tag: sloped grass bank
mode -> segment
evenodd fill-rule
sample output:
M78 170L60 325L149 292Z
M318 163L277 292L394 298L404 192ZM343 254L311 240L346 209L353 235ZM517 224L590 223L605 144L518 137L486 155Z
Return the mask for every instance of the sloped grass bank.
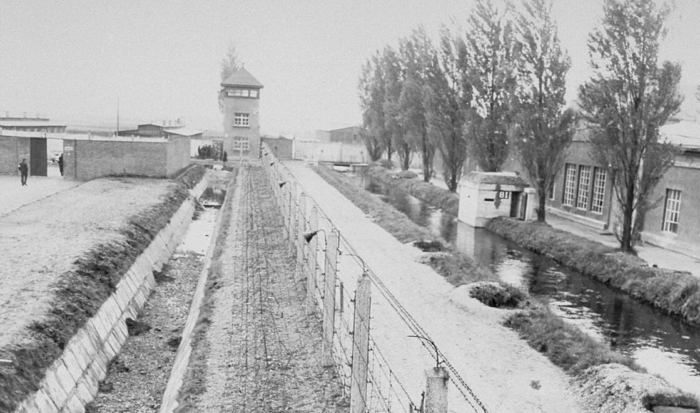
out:
M366 175L379 180L388 185L404 190L413 196L442 210L456 216L458 214L459 202L459 196L455 193L425 182L418 178L402 178L401 173L394 174L378 164L372 164L365 172Z
M186 184L176 180L159 203L128 219L121 232L123 240L98 244L75 262L73 269L60 275L54 289L50 312L43 319L34 321L28 328L25 335L6 348L0 349L0 358L12 359L12 367L0 367L0 412L12 412L22 400L37 390L46 370L62 353L65 346L77 331L82 328L88 319L95 315L101 306L115 290L118 283L137 258L163 228L189 195Z
M631 296L695 325L700 325L700 280L687 272L676 272L659 268L650 267L642 260L636 257L618 252L599 243L535 222L526 222L505 218L496 218L487 225L488 229L515 242L524 247L552 258L563 265L570 267L585 275L605 283L612 287L627 293Z

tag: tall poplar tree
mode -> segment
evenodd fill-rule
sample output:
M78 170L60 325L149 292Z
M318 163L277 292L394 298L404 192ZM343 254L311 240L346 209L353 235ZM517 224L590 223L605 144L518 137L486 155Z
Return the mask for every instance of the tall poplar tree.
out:
M551 17L552 0L527 0L523 5L523 10L518 17L516 27L522 47L520 55L518 98L518 112L516 125L513 129L514 140L520 162L527 173L531 185L536 189L539 201L537 212L537 221L545 222L545 208L547 195L552 188L559 171L563 168L567 150L573 139L575 116L572 110L564 111L566 86L565 77L570 67L570 59L561 47L557 32L557 27Z
M492 172L499 171L507 158L509 150L508 140L509 128L513 120L513 102L515 89L517 85L518 49L519 45L514 36L513 24L511 20L512 6L507 0L498 8L492 0L477 0L476 6L469 18L470 29L466 37L465 51L461 54L466 58L460 63L467 76L467 82L473 90L471 105L474 111L469 123L470 131L469 136L470 150L483 171Z
M619 236L621 251L631 252L645 212L656 204L649 199L653 189L673 162L677 150L674 146L659 139L659 129L670 117L678 112L682 101L678 88L681 76L681 65L668 62L657 64L659 45L666 33L665 23L672 9L665 3L658 8L653 0L605 0L603 24L592 32L588 42L591 66L595 72L592 78L579 88L579 98L583 115L594 128L591 138L592 154L599 163L610 168L615 174L615 194L621 210L622 226Z
M232 42L229 46L227 53L221 64L220 78L222 84L229 77L239 69L242 65L238 59L238 58L235 46ZM220 110L223 114L223 94L219 93L218 101Z
M430 137L440 154L443 168L443 177L450 191L455 192L462 174L462 169L467 157L467 140L465 134L465 119L471 97L471 88L465 88L461 82L462 78L457 65L458 58L456 45L452 35L447 28L443 28L440 34L440 44L438 52L438 64L433 68L436 72L428 81L430 86L427 90L426 99L428 130Z
M387 46L384 50L382 57L382 61L385 84L385 97L383 109L385 114L385 123L391 137L393 147L399 157L401 170L407 170L410 165L413 153L413 148L406 136L406 132L401 121L400 99L405 77L404 69L397 53L393 48Z
M385 83L381 55L377 52L373 57L366 62L362 69L359 85L360 104L362 112L364 129L362 135L366 147L369 155L372 161L378 160L381 156L382 152L386 151L389 161L393 153L393 149L391 135L386 126L386 117L384 112L385 90Z

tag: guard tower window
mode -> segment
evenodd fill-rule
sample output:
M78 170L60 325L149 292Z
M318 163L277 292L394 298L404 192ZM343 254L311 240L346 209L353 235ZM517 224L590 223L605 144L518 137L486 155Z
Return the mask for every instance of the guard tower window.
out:
M236 127L249 127L249 114L247 113L235 113L234 118L233 126Z
M249 150L249 139L248 137L244 137L236 136L233 141L233 150L238 151L238 150L247 151Z

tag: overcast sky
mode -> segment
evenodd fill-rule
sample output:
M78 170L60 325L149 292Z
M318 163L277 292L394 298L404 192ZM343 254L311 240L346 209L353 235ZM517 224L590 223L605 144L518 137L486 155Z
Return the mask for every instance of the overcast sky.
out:
M268 134L293 133L318 129L328 130L361 123L357 86L361 66L373 52L397 41L421 23L433 35L442 23L465 22L474 0L401 0L213 1L209 0L85 1L0 0L0 114L20 115L24 112L61 119L78 119L83 116L116 121L117 99L123 120L154 121L183 118L191 128L222 130L217 101L221 61L232 41L247 69L265 86L261 96L261 131ZM555 15L564 47L570 52L573 65L569 75L569 98L575 97L575 86L588 77L587 36L602 16L602 0L555 0ZM700 0L676 0L677 8L669 23L670 32L662 52L664 58L683 63L683 83L689 87L700 83Z

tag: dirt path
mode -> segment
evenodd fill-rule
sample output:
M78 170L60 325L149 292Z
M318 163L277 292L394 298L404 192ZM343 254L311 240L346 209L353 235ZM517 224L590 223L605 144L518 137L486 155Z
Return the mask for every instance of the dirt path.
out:
M161 196L166 194L170 185L175 185L172 181L149 179L116 178L94 180L25 205L0 217L0 254L3 264L0 269L0 349L18 339L20 331L30 322L39 319L48 309L52 286L60 275L72 268L76 259L98 244L122 238L119 232L128 218L159 202Z
M333 376L333 370L320 367L321 341L321 328L318 320L305 315L303 283L295 281L294 260L287 252L287 246L282 236L282 226L262 169L256 166L241 169L233 200L233 216L230 222L222 224L230 226L223 254L215 265L220 265L222 275L218 288L213 292L214 309L206 339L210 351L207 358L206 391L195 400L193 411L210 412L263 412L284 411L307 412L347 412L347 403L342 397L339 383Z
M489 308L469 297L466 286L455 288L427 266L416 262L422 254L415 248L404 245L371 221L355 206L310 169L297 162L285 162L292 174L301 182L306 192L315 200L361 257L439 347L489 412L579 412L581 403L576 387L570 383L570 378L543 356L531 348L512 331L499 324L508 311ZM431 359L416 341L406 338L409 333L402 331L403 325L379 294L373 293L372 305L373 317L373 337L384 353L397 376L412 395L419 395L424 382L421 374L416 374L417 368L430 366ZM451 391L450 395L450 411L480 411L467 406L457 391Z

